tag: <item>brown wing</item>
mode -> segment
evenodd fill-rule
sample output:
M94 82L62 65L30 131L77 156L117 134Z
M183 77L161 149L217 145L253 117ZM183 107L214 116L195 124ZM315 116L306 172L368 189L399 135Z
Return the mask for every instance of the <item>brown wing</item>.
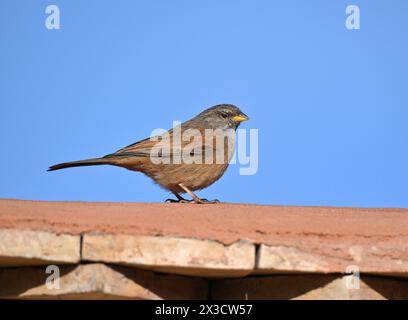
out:
M152 148L156 143L157 145L157 141L154 141L150 139L152 138L147 138L145 139L144 139L129 145L111 154L106 155L104 158L121 157L139 156L141 157L146 156L150 156L150 152Z
M106 155L104 158L114 158L137 157L170 157L175 158L180 156L183 150L190 149L193 155L202 155L212 153L214 152L213 146L204 143L200 141L192 139L194 141L185 141L181 139L181 141L173 144L173 129L172 129L162 135L144 139L120 149L114 153ZM152 148L159 148L155 150Z
M211 162L215 161L216 153L216 142L215 137L209 141L205 140L204 128L195 133L200 135L200 138L194 138L192 135L188 141L181 139L179 141L175 140L173 145L174 130L172 129L161 135L145 139L131 144L115 152L104 157L105 158L118 158L141 157L161 157L159 158L169 157L173 159L173 160L182 155L185 156L187 151L190 156L199 157L203 160L201 161L208 163L207 160ZM186 131L183 131L183 138L185 135ZM186 128L184 125L182 129ZM226 158L224 161L228 161Z

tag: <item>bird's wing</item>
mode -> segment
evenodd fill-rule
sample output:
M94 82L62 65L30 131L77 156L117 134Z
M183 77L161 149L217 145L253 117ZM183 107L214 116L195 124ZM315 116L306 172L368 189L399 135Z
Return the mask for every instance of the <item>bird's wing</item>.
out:
M151 138L147 138L145 139L144 139L129 145L123 148L122 148L111 154L106 155L104 158L121 157L130 157L134 156L141 157L149 157L151 154L152 149L156 144L157 146L158 141Z
M187 150L191 150L191 153L195 155L208 155L213 153L214 149L212 145L204 143L195 140L191 141L185 141L181 140L181 142L173 144L172 141L172 129L166 134L144 139L129 145L111 154L106 155L104 158L129 157L178 157Z
M111 154L106 155L104 158L118 157L135 156L149 156L151 147L150 148L151 142L151 138L147 138L131 144L123 148L122 148Z

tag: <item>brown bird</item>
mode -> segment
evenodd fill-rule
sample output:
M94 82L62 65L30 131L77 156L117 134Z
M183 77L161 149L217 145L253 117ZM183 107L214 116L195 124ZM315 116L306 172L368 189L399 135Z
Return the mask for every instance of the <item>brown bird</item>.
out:
M195 117L179 125L164 133L134 143L104 157L63 163L51 166L48 171L81 166L108 165L119 166L134 171L139 171L151 178L162 187L175 195L177 200L169 199L165 201L174 202L215 203L219 200L201 199L192 192L208 187L220 178L226 170L234 152L236 130L241 122L250 119L237 107L230 104L220 104L205 110ZM188 193L193 200L186 200L179 193Z

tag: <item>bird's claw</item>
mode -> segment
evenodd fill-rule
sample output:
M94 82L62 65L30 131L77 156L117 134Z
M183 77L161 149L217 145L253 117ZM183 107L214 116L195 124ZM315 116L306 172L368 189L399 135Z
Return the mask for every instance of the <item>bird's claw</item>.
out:
M166 198L165 203L188 203L205 204L211 204L220 203L220 201L218 199L210 200L203 198L204 199L198 198L196 199L191 200L183 199L167 199Z
M170 199L166 199L165 202L166 203L178 203L182 200L172 199L168 198Z
M189 203L193 202L193 200L179 199L167 199L166 198L165 203Z
M198 199L198 202L196 203L205 204L212 204L219 203L221 202L217 199L210 200L203 198L202 199Z

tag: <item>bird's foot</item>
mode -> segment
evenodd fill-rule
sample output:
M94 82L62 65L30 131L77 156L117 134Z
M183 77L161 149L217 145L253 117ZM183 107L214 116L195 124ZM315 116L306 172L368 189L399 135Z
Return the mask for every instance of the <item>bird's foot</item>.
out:
M204 198L202 199L200 198L196 195L190 190L182 184L180 183L179 185L185 192L191 196L192 200L188 200L179 195L179 193L173 191L172 193L176 196L177 200L175 199L168 199L164 202L169 203L186 203L205 204L211 204L220 203L219 199L209 200Z
M180 199L167 199L166 198L165 203L189 203L194 202L194 200Z
M217 199L211 200L206 199L202 199L197 197L197 198L191 200L183 199L167 199L166 198L165 203L187 203L204 204L212 204L219 203L221 202Z
M191 201L194 201L195 203L202 204L212 204L219 203L221 202L217 199L209 200L204 198L200 199L202 198L198 198Z
M196 203L197 204L210 204L219 203L220 201L216 199L214 200L202 199L200 198L190 190L184 184L180 183L179 186L192 198L192 202ZM178 199L183 199L181 196L176 193L174 193Z

